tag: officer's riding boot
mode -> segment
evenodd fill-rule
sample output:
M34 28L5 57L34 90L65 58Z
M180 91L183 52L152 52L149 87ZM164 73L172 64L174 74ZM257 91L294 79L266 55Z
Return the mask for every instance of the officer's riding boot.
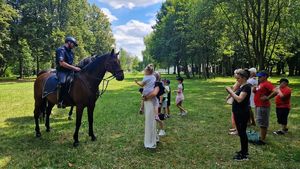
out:
M57 89L57 98L58 102L57 107L60 108L65 108L65 106L63 104L63 85L62 84L58 84Z

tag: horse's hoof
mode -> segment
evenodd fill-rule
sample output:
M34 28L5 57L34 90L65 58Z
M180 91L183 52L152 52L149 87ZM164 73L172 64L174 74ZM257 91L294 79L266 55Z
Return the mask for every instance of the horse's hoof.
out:
M41 133L36 133L36 137L39 138L41 137Z
M92 136L91 139L91 141L96 141L98 139L94 136Z
M69 115L68 120L72 120L72 117L70 116Z
M79 146L79 142L74 142L73 145L73 147L78 147Z

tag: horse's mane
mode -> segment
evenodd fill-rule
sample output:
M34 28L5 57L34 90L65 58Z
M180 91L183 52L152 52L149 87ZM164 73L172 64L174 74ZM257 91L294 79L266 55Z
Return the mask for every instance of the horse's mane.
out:
M79 62L76 66L82 69L90 63L94 61L96 58L97 57L99 56L97 55L92 55L94 56L90 56L83 59Z
M97 66L99 66L99 64L105 60L107 56L110 56L110 54L109 53L99 56L97 55L93 61L89 63L85 66L84 67L81 71L82 72L90 72L94 71Z

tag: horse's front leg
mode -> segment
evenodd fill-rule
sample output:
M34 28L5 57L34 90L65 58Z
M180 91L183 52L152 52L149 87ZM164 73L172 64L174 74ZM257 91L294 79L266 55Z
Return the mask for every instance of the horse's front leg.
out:
M72 120L72 115L74 106L71 106L70 110L68 114L68 120Z
M84 111L84 106L82 105L77 105L76 108L76 126L75 131L73 137L74 141L73 146L76 147L80 144L79 143L78 135L81 124L83 109Z
M48 101L48 105L46 109L46 123L45 121L46 131L49 132L50 132L50 117L52 109L54 105L55 104L53 104L49 102Z
M89 129L89 136L91 136L91 140L94 141L96 140L96 138L93 131L93 115L95 104L96 103L89 105L88 108L88 115Z

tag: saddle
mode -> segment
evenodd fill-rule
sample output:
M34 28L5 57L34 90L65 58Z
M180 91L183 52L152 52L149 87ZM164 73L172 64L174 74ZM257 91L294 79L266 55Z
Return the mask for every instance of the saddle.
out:
M44 83L42 98L48 97L47 96L52 93L57 92L57 88L58 82L59 82L55 72L51 72L50 76L46 80L45 85ZM74 74L72 73L68 75L66 81L64 85L65 85L65 90L67 90L66 95L64 96L64 100L65 99L67 95L69 98L69 94L70 88L74 79Z

